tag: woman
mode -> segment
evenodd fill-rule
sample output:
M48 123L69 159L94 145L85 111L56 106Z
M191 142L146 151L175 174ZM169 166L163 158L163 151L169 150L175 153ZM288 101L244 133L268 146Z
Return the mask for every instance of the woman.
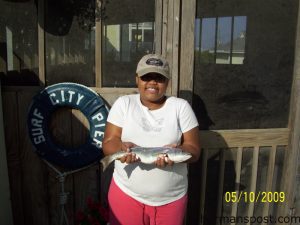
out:
M160 147L164 146L175 147L191 153L192 157L186 163L197 161L200 155L199 133L197 120L189 104L184 99L165 96L170 76L168 63L161 55L151 54L143 57L137 65L136 78L139 94L123 96L116 101L110 111L107 122L103 143L103 150L105 155L109 155L121 150L128 152L120 161L115 161L115 168L109 191L108 198L110 209L110 225L178 225L182 225L187 202L187 163L174 164L166 155L159 155L154 165L147 165L140 163L138 157L129 151L133 146L152 147Z

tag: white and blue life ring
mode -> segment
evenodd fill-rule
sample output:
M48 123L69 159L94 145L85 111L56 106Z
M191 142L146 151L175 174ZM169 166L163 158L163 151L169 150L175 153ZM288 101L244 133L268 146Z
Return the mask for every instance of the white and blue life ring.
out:
M33 97L32 102L30 106L27 120L29 135L38 155L47 161L69 169L76 169L84 167L102 158L103 157L102 146L102 142L108 113L108 109L103 100L95 91L85 86L74 83L60 83L49 86ZM54 143L49 132L49 124L52 113L59 107L68 107L77 109L83 113L89 122L90 128L87 142L77 148L67 148Z

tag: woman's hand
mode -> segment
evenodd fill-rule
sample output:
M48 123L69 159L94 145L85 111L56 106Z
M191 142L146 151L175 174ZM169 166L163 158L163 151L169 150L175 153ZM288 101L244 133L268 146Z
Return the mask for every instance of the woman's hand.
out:
M198 161L199 157L200 157L201 151L199 137L199 130L198 126L182 134L181 144L173 144L165 145L164 147L178 148L182 150L182 151L189 152L192 156L191 158L186 161L186 163L190 163Z
M130 152L130 148L134 147L138 146L137 145L131 142L122 142L121 149L121 150L126 152L127 154L120 158L120 160L122 163L126 163L128 164L133 163L139 161L139 159L136 155L135 153Z
M170 166L171 166L175 163L173 161L168 158L167 154L160 154L157 159L155 163L156 166L162 168L163 168L169 165ZM177 144L171 144L167 145L163 146L163 147L176 148L177 146Z
M155 163L156 166L162 168L166 167L167 166L171 166L175 163L171 160L170 160L168 156L166 155L168 154L160 154L160 156L159 154Z
M126 152L130 152L130 148L136 147L137 145L131 142L122 142L121 145L121 150Z

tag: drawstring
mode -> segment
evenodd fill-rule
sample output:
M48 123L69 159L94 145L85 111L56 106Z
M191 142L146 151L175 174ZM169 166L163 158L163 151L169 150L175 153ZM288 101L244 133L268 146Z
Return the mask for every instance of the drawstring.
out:
M157 211L157 207L154 207L154 225L156 225L156 217Z
M143 218L142 216L143 220L143 225L145 225L145 218L146 220L145 215L145 205L143 203Z
M142 203L143 211L143 225L145 225L149 224L149 221L151 225L156 225L157 207L151 206L147 207L147 205L143 204ZM147 209L147 213L146 211Z

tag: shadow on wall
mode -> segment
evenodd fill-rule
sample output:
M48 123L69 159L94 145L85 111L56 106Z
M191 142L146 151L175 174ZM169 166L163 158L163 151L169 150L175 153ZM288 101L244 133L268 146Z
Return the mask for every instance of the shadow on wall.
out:
M27 69L22 69L22 64L23 66L24 62L18 55L14 50L13 54L14 58L18 61L18 66L16 67L20 69L19 70L15 69L13 70L7 71L7 69L3 69L7 72L0 71L0 77L2 85L6 86L7 85L12 85L16 86L21 85L29 85L33 86L35 85L39 85L40 81L38 75L38 68ZM0 42L0 60L3 59L2 63L4 62L5 65L0 65L0 69L6 68L8 63L7 56L7 44L4 42Z
M200 130L209 130L209 127L216 124L214 124L214 123L209 116L206 108L205 104L200 96L197 95L190 91L185 91L183 90L179 92L179 97L187 100L191 105L192 102L192 107L194 111L198 121Z
M84 1L62 0L45 0L45 8L47 13L46 22L48 24L44 27L44 23L39 21L39 25L47 32L53 35L61 36L68 34L74 19L74 17L77 17L78 24L80 25L82 29L89 30L95 26L95 12L98 17L105 18L105 5L108 1L104 1L101 11L95 11L96 7L95 6L95 1L90 0ZM21 3L30 2L30 0L5 0L3 1L14 3ZM37 9L38 8L39 0L34 0Z
M45 23L38 22L46 32L58 36L62 36L68 34L69 32L75 17L80 27L84 30L91 30L95 25L95 1L87 0L89 1L83 1L61 0L46 0L45 3L46 14ZM97 16L100 17L100 16L104 17L104 12L102 9L100 13L96 11ZM38 7L39 0L35 0L36 7Z

